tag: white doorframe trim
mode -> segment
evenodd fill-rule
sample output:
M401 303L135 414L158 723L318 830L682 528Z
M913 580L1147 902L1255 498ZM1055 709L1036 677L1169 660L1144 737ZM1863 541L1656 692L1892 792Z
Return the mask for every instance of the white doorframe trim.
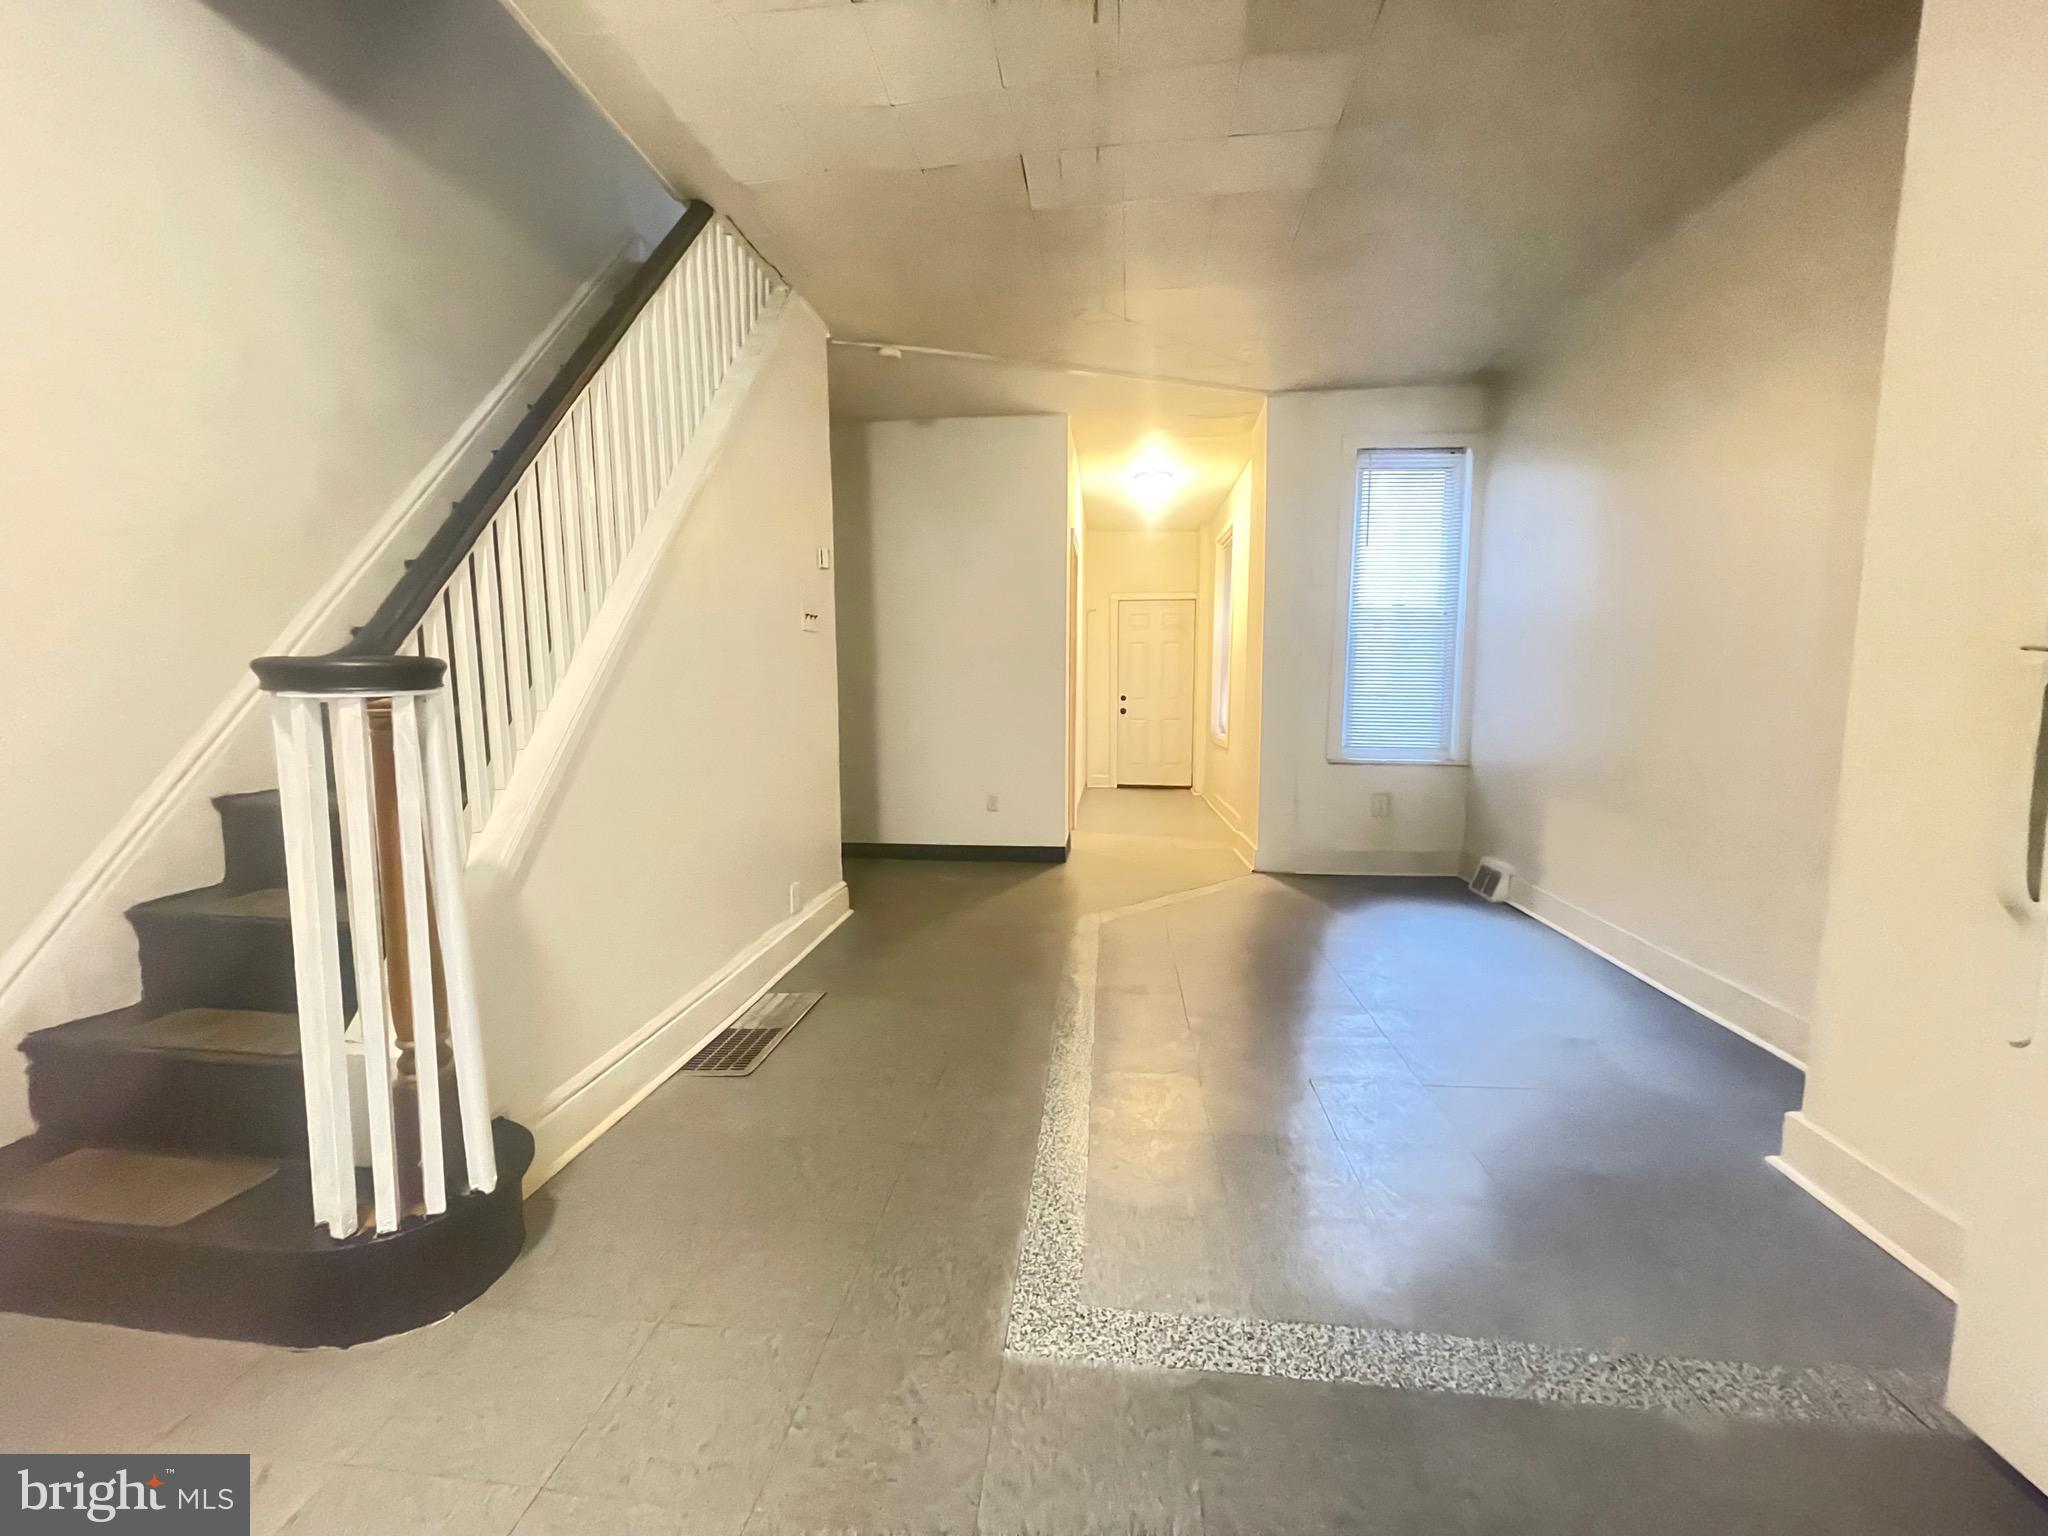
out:
M1195 618L1200 619L1197 594L1190 592L1134 592L1110 594L1109 647L1110 652L1108 674L1112 692L1121 694L1120 677L1121 660L1120 635L1121 605L1128 601L1185 601L1197 604ZM1109 729L1110 787L1121 787L1120 764L1120 731L1115 728L1112 715ZM1190 768L1195 760L1194 711L1190 710Z

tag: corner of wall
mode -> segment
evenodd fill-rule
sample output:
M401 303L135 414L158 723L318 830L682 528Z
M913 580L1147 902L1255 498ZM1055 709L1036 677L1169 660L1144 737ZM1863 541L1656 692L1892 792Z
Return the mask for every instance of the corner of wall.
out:
M1963 1270L1965 1229L1961 1221L1937 1202L1885 1171L1849 1144L1830 1133L1801 1110L1786 1115L1781 1153L1766 1162L1950 1299L1955 1298Z

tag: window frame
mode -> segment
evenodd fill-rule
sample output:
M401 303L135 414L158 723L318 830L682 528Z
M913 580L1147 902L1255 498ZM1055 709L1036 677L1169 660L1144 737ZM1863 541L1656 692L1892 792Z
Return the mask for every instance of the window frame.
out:
M1235 638L1234 607L1236 567L1235 524L1228 524L1215 536L1211 598L1210 673L1208 734L1213 745L1228 747L1232 693L1230 673ZM1218 698L1222 705L1219 721Z
M1340 505L1336 542L1342 562L1334 570L1332 641L1327 692L1325 758L1332 766L1469 767L1473 617L1471 595L1474 589L1485 451L1485 440L1477 434L1373 433L1348 437L1344 444L1344 498ZM1462 450L1466 457L1466 470L1456 652L1452 678L1452 742L1444 756L1422 757L1348 752L1343 743L1344 696L1351 611L1351 580L1356 557L1358 459L1366 451Z

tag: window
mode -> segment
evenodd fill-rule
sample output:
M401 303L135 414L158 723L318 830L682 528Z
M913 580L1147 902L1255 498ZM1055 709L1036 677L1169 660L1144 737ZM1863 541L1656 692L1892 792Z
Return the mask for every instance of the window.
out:
M1212 600L1212 671L1210 692L1211 710L1210 731L1219 743L1227 742L1230 713L1230 683L1233 613L1234 573L1234 529L1226 529L1217 541Z
M1362 761L1450 761L1459 749L1459 684L1470 458L1466 449L1374 450L1358 453L1349 596L1343 646L1340 713L1334 757Z

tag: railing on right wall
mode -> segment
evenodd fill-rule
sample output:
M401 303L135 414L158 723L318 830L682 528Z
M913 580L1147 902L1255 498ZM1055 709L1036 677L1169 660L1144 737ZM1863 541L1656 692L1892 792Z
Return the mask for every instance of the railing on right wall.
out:
M366 1213L378 1232L446 1211L451 1182L481 1192L496 1185L490 1103L462 883L470 840L483 829L641 529L663 495L743 345L784 284L725 220L692 203L399 584L348 646L327 656L261 658L252 665L272 704L285 839L315 1221L337 1239L358 1232Z

